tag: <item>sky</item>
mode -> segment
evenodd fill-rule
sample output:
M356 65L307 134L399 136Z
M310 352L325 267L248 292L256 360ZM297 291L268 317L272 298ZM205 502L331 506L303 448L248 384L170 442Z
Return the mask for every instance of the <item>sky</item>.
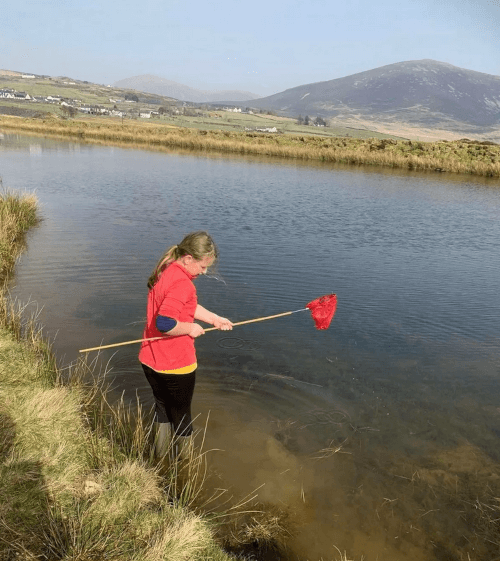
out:
M335 79L389 64L410 60L431 59L490 74L500 75L500 0L255 0L251 2L220 0L213 4L206 1L156 0L132 1L128 0L25 0L21 2L0 0L0 69L73 78L106 85L125 78L143 74L152 74L196 88L207 90L236 89L267 96L303 84Z

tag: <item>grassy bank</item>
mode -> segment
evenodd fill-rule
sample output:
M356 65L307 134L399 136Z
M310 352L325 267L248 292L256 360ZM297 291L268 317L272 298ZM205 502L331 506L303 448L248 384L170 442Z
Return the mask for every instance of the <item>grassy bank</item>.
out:
M85 120L31 119L16 117L0 116L0 128L32 134L50 135L61 138L74 138L91 142L108 143L121 143L129 146L179 148L242 154L272 156L291 159L341 163L355 165L370 165L415 170L425 170L477 175L500 178L500 146L492 143L466 140L433 142L422 142L385 139L360 139L348 137L327 137L300 135L194 129L136 121L115 122L108 119L93 118Z
M0 180L0 285L2 285L8 278L14 267L16 260L25 247L25 233L38 222L37 207L36 197L32 195L27 195L20 197L13 193L3 188L1 177Z
M29 348L25 341L17 342L11 333L4 329L0 331L0 426L2 463L0 467L0 559L80 559L183 560L211 559L225 561L230 559L214 541L214 529L209 522L187 508L180 501L172 502L170 494L165 492L159 473L137 454L126 452L113 442L96 432L87 414L92 410L92 392L83 385L64 385L55 372L49 350Z
M208 504L203 486L206 472L205 456L195 449L181 468L155 463L151 453L153 441L150 416L144 414L139 405L133 409L120 402L111 406L101 376L88 383L96 366L82 360L63 371L59 370L50 347L44 340L34 318L27 318L24 309L8 299L5 286L0 296L0 559L96 560L107 559L193 561L204 559L227 561L234 558L225 553L215 538L219 527L200 511ZM15 258L6 254L20 251L19 241L27 230L38 221L35 197L4 193L0 198L2 258L2 269L6 279L12 274ZM242 502L235 510L241 512L245 508ZM219 514L217 520L228 519Z

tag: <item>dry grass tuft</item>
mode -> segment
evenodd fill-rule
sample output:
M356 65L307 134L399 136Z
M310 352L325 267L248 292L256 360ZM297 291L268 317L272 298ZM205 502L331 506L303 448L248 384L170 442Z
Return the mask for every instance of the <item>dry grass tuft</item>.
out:
M271 504L257 502L253 504L252 511L241 507L234 512L221 527L222 540L226 548L232 551L248 551L255 548L267 551L271 550L277 552L284 551L289 538L293 535L295 527L290 510L286 507L281 507Z
M25 248L25 233L31 228L37 224L39 220L37 209L37 199L35 195L31 194L26 194L18 195L4 188L0 177L0 285L5 285L8 276L12 273L16 260Z

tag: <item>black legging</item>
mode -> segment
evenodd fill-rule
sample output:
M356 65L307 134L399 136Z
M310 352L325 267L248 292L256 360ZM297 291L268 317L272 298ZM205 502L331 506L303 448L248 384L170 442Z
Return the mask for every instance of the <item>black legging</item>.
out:
M171 423L176 435L179 436L188 436L193 433L191 414L191 403L194 391L196 370L188 374L165 374L157 372L142 363L143 369L147 379L152 388L155 400L156 410L156 420L160 423Z

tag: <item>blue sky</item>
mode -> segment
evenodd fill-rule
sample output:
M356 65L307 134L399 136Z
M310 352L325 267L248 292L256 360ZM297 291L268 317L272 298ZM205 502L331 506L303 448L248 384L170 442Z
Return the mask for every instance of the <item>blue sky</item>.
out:
M108 0L26 0L22 2L3 0L0 12L0 69L70 77L105 84L140 74L153 74L201 89L241 89L265 96L302 84L334 79L395 62L428 58L491 74L500 75L500 0L270 0L245 3L223 0L213 4L196 0L189 3L173 0L112 1Z

